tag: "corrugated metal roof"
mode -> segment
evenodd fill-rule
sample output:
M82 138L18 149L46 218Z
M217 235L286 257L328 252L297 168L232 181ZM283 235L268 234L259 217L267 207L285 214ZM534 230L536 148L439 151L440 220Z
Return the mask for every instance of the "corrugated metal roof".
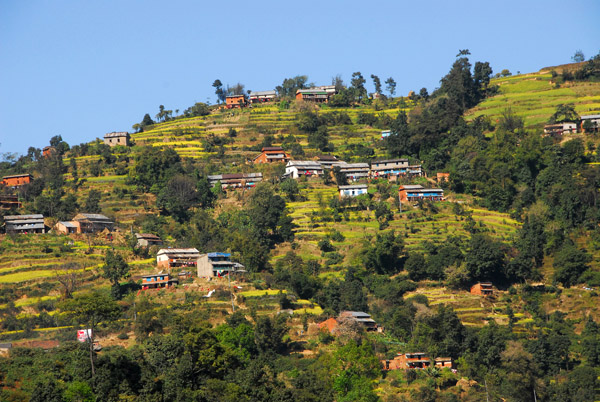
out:
M419 185L403 185L398 189L403 190L412 190L423 189L423 186Z
M31 214L29 215L8 215L4 217L4 220L7 221L19 220L42 219L44 218L42 214Z
M25 177L29 177L33 178L34 177L30 174L26 173L27 174L19 174L13 175L3 176L3 179L14 178Z
M581 120L594 119L600 119L600 114L596 114L594 115L590 115L580 116Z
M366 189L369 187L365 184L359 184L357 185L346 185L338 186L339 191L340 190L355 189Z
M76 225L69 221L61 221L57 223L59 223L63 225L68 228L77 228L77 225Z
M85 213L81 213L77 215L76 215L73 220L79 220L82 218L78 216L81 216L90 220L95 220L108 221L112 222L109 218L104 215L100 214Z
M44 229L45 227L44 223L39 224L35 223L37 224L31 224L7 225L7 230L20 230L39 229Z
M127 132L113 132L105 134L104 138L108 138L123 137L129 136L129 133Z
M167 249L160 249L157 254L199 254L199 251L195 248L171 248Z
M267 90L269 91L260 91L252 92L250 93L250 97L257 96L276 96L276 91L272 90Z
M211 253L207 253L207 255L209 258L220 257L230 257L231 255L230 253L218 252L209 252Z

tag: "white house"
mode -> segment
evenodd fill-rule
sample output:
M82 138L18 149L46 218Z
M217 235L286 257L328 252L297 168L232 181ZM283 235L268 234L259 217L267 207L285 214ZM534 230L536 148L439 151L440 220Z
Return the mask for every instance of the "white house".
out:
M368 188L366 184L360 184L356 185L346 185L338 186L340 197L355 197L363 194L367 194L367 188Z
M289 161L286 166L286 171L285 175L292 178L296 179L302 176L321 176L323 173L323 167L319 162L315 161Z

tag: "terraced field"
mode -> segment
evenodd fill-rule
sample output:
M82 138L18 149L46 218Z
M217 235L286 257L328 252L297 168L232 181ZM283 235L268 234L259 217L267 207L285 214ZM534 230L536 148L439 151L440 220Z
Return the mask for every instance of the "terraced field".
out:
M337 230L345 237L343 241L331 241L334 246L346 255L345 263L350 263L356 258L361 242L376 235L379 231L379 224L375 218L373 211L364 211L350 210L341 217L339 222L323 221L322 217L332 213L328 203L332 197L337 197L337 187L320 184L318 179L312 179L307 187L300 191L305 200L287 203L297 228L295 234L301 246L295 251L305 259L321 258L317 243ZM426 213L414 207L403 206L404 212L395 211L394 220L390 221L387 229L403 234L406 248L410 250L421 250L425 240L440 244L450 237L460 237L465 239L470 236L466 228L466 215L455 215L452 211L452 204L448 202L435 203L438 210L436 214ZM510 242L520 224L512 219L507 214L466 206L465 211L471 214L472 218L479 230L487 231L492 237L504 241ZM272 259L275 261L283 256L283 250Z
M554 112L558 104L573 103L577 112L581 115L600 113L600 83L582 82L568 82L557 87L549 69L544 69L538 72L494 79L490 83L500 86L500 94L485 100L466 114L467 118L471 119L481 115L489 117L494 123L509 106L516 115L523 117L526 128L542 128Z

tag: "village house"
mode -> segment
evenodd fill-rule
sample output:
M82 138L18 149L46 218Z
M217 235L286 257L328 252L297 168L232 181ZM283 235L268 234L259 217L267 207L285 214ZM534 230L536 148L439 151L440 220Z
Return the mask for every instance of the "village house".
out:
M340 198L347 197L355 197L363 194L367 194L368 185L364 184L359 184L357 185L346 185L338 186L338 190L339 192Z
M322 165L318 162L314 161L289 161L286 166L285 176L290 177L296 179L303 176L323 176L323 169Z
M438 172L436 175L436 182L439 184L443 182L444 182L448 183L449 181L450 174L448 173Z
M334 85L325 85L321 86L318 86L312 89L318 89L324 91L329 95L327 96L331 96L337 93L336 86Z
M178 279L170 277L172 276L168 273L160 272L157 274L146 275L142 276L142 290L160 288L166 288L171 287L179 283Z
M53 155L57 152L56 148L52 146L45 146L42 150L42 155L45 157L49 157Z
M145 233L137 233L135 234L137 241L137 246L140 247L148 247L158 245L162 245L163 243L162 239L160 237L153 234Z
M16 233L20 234L41 233L46 233L46 228L43 215L39 214L35 214L31 215L14 215L4 216L4 223L5 221L4 229L5 233Z
M325 168L331 169L336 163L340 162L338 158L336 156L332 155L319 155L315 157L314 156L313 160L321 164L322 167Z
M382 140L390 136L391 134L391 130L383 130L382 132L381 130L381 135L380 139Z
M356 311L341 311L338 317L338 322L344 319L351 320L356 322L360 324L368 331L378 331L378 326L376 322L372 319L370 315L364 312Z
M370 171L368 163L348 163L344 161L340 161L332 165L334 169L336 166L340 168L340 172L345 174L347 179L354 181L364 178L368 178Z
M84 213L78 213L70 222L77 226L76 233L92 233L99 232L105 230L112 231L114 227L114 222L104 215L100 214Z
M371 162L371 177L373 178L382 177L405 175L407 174L409 166L409 159L399 158L401 159L377 160Z
M209 175L208 178L210 186L213 187L220 182L222 190L223 189L250 188L255 187L257 183L262 181L262 173L239 173L231 174Z
M584 115L580 117L581 121L580 120L581 125L580 126L581 132L586 132L584 125L588 125L591 123L592 128L593 126L593 131L597 131L600 126L600 114L596 114L592 115ZM589 121L590 123L585 124Z
M290 154L285 152L282 147L263 147L260 154L253 159L253 163L269 163L280 162L287 163L290 159Z
M171 271L171 269L184 269L188 268L192 269L196 267L200 254L198 250L194 248L168 248L166 249L160 249L157 253L157 266L160 268L165 268Z
M301 101L310 101L318 103L324 103L328 102L328 98L330 94L325 90L315 88L313 89L301 89L297 90L296 95L296 100Z
M395 370L418 369L426 368L431 366L432 360L427 353L419 352L415 352L413 353L400 353L393 359L383 360L381 361L384 370ZM433 360L434 367L443 368L452 368L452 359L449 357L440 357Z
M421 165L409 165L406 176L411 177L421 177L425 176L425 174L423 170Z
M577 124L573 122L563 122L565 123L552 124L548 124L544 126L544 133L548 135L561 135L571 133L577 133Z
M21 208L22 204L20 200L19 199L18 195L6 194L8 195L0 195L0 209L17 209Z
M31 183L33 180L33 176L30 174L19 174L15 175L4 176L2 179L1 184L8 187L17 187L25 185Z
M119 145L125 146L129 146L130 134L127 132L111 132L113 133L108 133L104 135L104 144L108 145L112 147Z
M473 294L485 296L489 296L493 295L493 284L489 282L480 282L478 283L473 285L470 290L470 293Z
M258 103L271 102L275 100L276 98L276 91L272 90L268 90L270 91L261 91L251 92L249 96L249 101L253 104Z
M74 234L78 232L78 225L72 222L68 221L61 221L57 222L54 228L58 233L67 234Z
M207 278L224 275L231 273L241 273L246 272L243 265L236 262L230 261L231 253L215 252L211 253L203 254L198 258L197 269L198 277L202 277Z
M241 94L243 95L231 95L226 97L226 108L228 109L237 108L241 108L246 106L246 99L245 95Z
M442 201L444 196L443 189L435 188L426 189L419 185L401 185L399 188L399 196L400 202L414 202L420 200L438 201Z

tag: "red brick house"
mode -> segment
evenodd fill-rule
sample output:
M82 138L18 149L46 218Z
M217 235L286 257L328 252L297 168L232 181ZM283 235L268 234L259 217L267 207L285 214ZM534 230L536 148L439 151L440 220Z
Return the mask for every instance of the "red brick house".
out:
M471 287L470 292L470 293L478 295L487 296L493 295L493 284L490 282L479 282Z
M19 174L15 175L3 176L1 184L2 184L8 187L16 187L28 184L33 181L33 176L30 174Z
M285 152L282 147L263 147L260 154L253 159L253 163L267 163L280 162L287 163L290 159L290 154Z
M245 95L241 94L243 95L231 95L226 97L226 108L228 109L237 108L241 108L246 106L246 99Z

